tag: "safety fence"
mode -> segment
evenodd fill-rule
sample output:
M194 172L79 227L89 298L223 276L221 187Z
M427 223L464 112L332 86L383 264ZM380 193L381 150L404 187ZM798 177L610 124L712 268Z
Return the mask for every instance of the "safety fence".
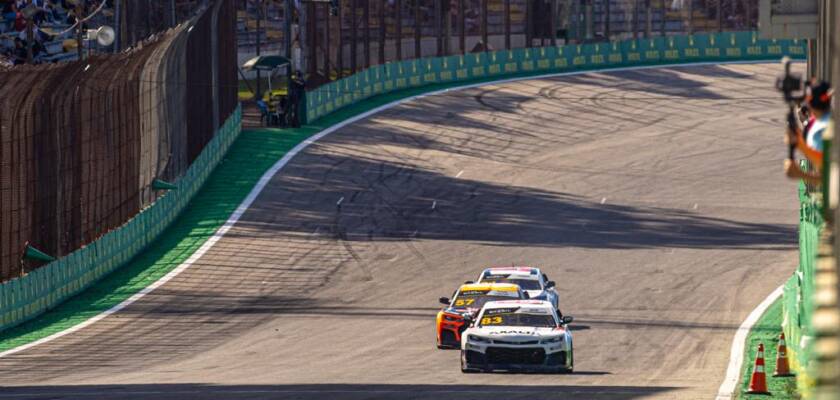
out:
M375 66L346 78L332 82L307 92L305 103L307 121L314 121L332 112L370 97L403 89L429 85L490 79L497 77L519 76L593 69L716 61L738 61L779 59L783 56L805 58L806 42L794 40L759 40L756 32L730 32L679 36L660 37L649 39L632 39L612 42L481 52L472 54L398 61Z
M26 275L40 267L49 257L60 258L88 244L122 224L158 199L171 182L181 179L224 121L237 107L235 12L233 0L214 0L184 23L143 42L133 49L116 55L94 55L80 62L16 67L0 72L0 281ZM35 248L44 254L37 259L27 257Z
M251 56L273 50L288 55L300 50L298 69L303 70L311 87L358 72L373 65L408 59L469 53L489 48L494 50L613 40L706 32L749 31L757 26L758 0L417 0L338 0L330 2L303 2L280 0L239 0L238 33L241 54ZM293 14L298 17L291 17L291 38L286 38L286 22ZM294 50L290 52L285 49L287 40ZM286 6L294 7L294 12L287 12Z
M812 319L814 308L814 281L820 236L824 225L822 214L820 196L811 194L804 184L800 182L799 195L800 207L799 230L799 264L795 272L784 285L783 298L783 330L785 334L789 352L791 366L798 376L798 384L801 392L807 392L809 387L813 386L810 362L813 358L812 354L813 346Z
M65 257L33 271L25 276L0 285L0 331L16 325L42 313L83 290L101 278L128 262L156 239L183 210L198 191L240 133L241 129L241 108L237 107L179 180L175 183L175 187L123 225L107 233L95 241Z

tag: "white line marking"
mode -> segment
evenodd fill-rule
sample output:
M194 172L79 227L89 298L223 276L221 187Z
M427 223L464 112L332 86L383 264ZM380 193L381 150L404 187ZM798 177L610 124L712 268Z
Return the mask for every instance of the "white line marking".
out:
M461 177L461 176L464 172L464 170L460 170L462 171L459 171L457 175L454 177L457 178Z
M414 237L416 237L418 233L419 229L417 230L415 230L412 234L411 236Z
M431 208L434 210L436 207L436 203L437 205L436 199L435 202L434 200Z
M0 353L0 358L49 342L87 327L102 319L123 309L172 279L191 266L208 251L228 232L250 206L275 175L281 169L296 155L301 151L324 137L346 126L393 107L416 99L483 86L528 80L534 80L552 77L648 69L730 64L753 64L772 63L777 62L772 60L752 60L750 61L708 62L685 64L668 64L575 71L518 77L477 83L443 89L407 97L383 105L347 119L327 128L300 143L292 149L263 174L255 186L225 223L194 254L173 270L160 279L129 298L109 309L79 324L41 339Z
M337 202L336 205L339 206L341 205L345 198L343 195Z
M605 203L607 199L606 197L603 197L601 201L600 200L600 204L603 204L601 205L605 204Z
M716 400L727 400L732 399L740 378L742 365L744 361L744 349L747 336L752 327L770 306L777 299L783 294L783 286L779 286L769 295L751 312L738 329L734 336L730 353L730 358L725 377L719 389Z
M693 206L693 209L696 210L698 209L698 205L696 202Z

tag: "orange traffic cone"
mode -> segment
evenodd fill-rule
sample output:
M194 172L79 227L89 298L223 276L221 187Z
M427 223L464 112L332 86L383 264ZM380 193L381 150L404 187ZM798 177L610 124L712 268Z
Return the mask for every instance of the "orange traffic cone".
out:
M788 377L795 375L791 373L787 357L787 353L785 337L784 333L782 332L779 337L777 352L776 364L776 368L773 377Z
M748 393L753 394L770 394L767 388L764 357L764 345L759 343L752 375L750 380Z

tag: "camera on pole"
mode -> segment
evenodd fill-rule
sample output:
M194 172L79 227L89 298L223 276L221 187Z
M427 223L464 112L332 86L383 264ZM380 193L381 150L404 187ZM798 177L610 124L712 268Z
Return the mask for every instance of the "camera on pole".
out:
M783 93L784 100L788 103L789 109L787 120L788 128L793 132L797 131L798 127L796 110L805 98L805 91L803 79L800 74L791 73L791 66L792 62L788 57L784 57L781 62L784 66L784 76L777 79L776 88ZM793 160L796 144L792 142L789 146L789 159Z

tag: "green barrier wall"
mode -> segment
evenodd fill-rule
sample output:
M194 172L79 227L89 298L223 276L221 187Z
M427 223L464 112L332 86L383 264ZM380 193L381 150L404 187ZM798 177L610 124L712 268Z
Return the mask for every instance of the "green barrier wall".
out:
M797 375L797 384L800 389L800 393L805 394L813 384L809 370L809 361L813 359L811 352L812 337L811 328L811 319L814 308L813 298L814 294L815 271L820 233L823 226L823 220L821 216L821 206L815 197L808 193L804 184L800 183L799 193L800 205L799 240L799 265L796 271L784 286L783 299L783 327L789 352L791 366Z
M595 69L685 63L724 61L776 60L785 55L796 58L804 58L806 54L806 42L794 40L760 40L756 32L728 32L642 39L568 46L505 50L482 53L400 61L379 65L320 87L306 94L306 120L311 122L332 112L369 97L402 89L437 84L486 80L500 78Z
M111 231L84 247L23 277L0 284L0 331L22 323L52 308L66 299L82 291L101 278L128 262L157 238L184 209L228 150L241 131L241 106L237 108L176 184L177 188L167 193L150 206L143 210L121 227Z

